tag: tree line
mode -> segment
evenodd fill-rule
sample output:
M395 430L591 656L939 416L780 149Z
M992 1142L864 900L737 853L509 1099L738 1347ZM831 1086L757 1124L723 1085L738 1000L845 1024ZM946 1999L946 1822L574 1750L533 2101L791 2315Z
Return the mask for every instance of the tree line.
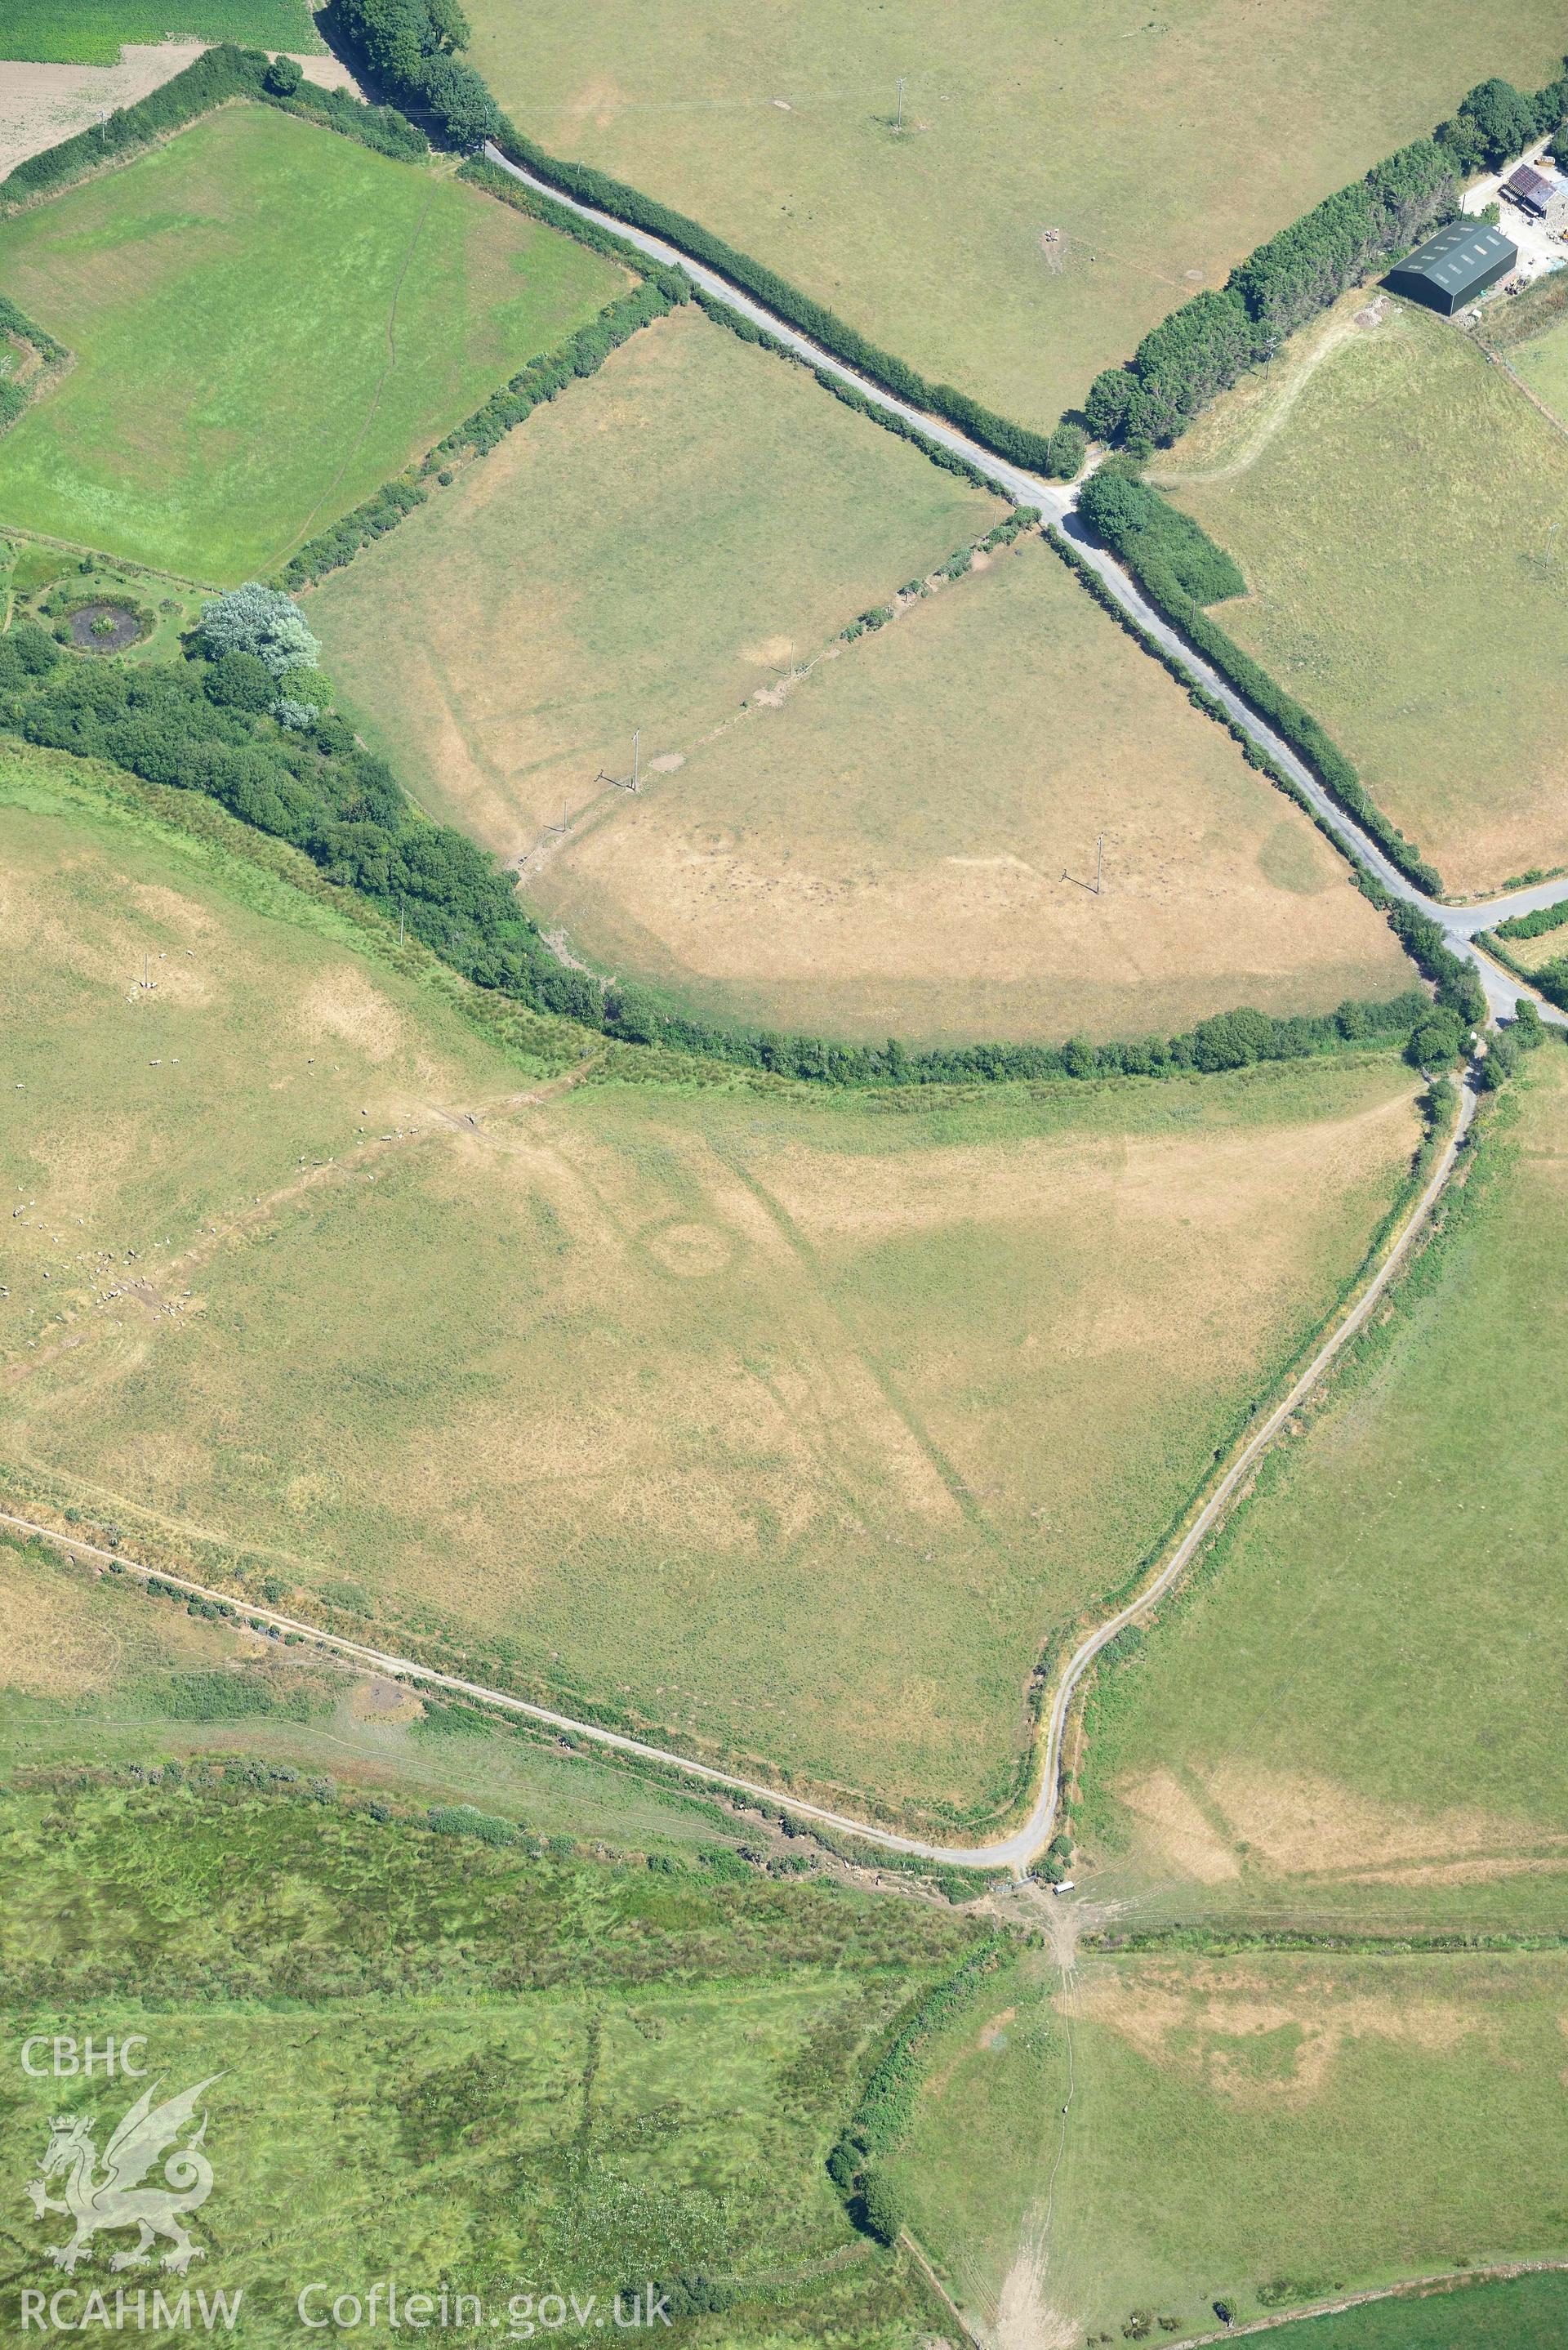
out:
M379 151L410 160L429 152L429 140L394 108L371 106L346 92L320 90L293 73L281 75L265 52L225 43L212 47L147 98L109 115L105 121L22 161L0 184L0 204L7 209L56 192L96 171L112 158L129 156L234 98L250 98L342 132Z
M1174 440L1199 411L1249 369L1272 358L1291 332L1457 211L1462 180L1483 168L1496 168L1568 118L1567 73L1531 97L1496 78L1477 86L1431 137L1407 145L1258 247L1232 271L1224 288L1195 296L1149 332L1125 366L1105 369L1095 379L1085 401L1085 416L1096 437L1144 454Z
M1347 1001L1334 1014L1275 1017L1247 1007L1212 1016L1185 1034L1096 1044L1079 1037L1060 1045L999 1043L915 1052L898 1040L869 1046L799 1035L721 1029L667 1010L648 991L566 968L554 956L492 856L455 828L430 822L411 806L385 761L360 747L344 719L301 703L281 723L275 698L280 685L294 691L300 669L275 674L257 653L194 640L186 662L138 665L67 655L37 623L23 619L0 641L0 729L42 746L108 761L156 785L204 791L238 817L304 851L331 882L363 892L467 978L542 1012L566 1015L616 1039L716 1056L733 1065L834 1086L896 1086L1210 1073L1320 1054L1366 1041L1406 1042L1432 1009L1420 988L1385 1001Z

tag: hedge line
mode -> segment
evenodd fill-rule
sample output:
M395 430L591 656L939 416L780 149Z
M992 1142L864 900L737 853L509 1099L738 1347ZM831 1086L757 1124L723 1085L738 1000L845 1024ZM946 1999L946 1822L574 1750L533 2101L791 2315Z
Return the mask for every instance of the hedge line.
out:
M31 344L46 364L60 361L70 356L65 347L57 342L45 330L37 326L8 297L0 294L0 331Z
M1498 164L1568 118L1567 75L1530 98L1497 79L1477 86L1433 136L1407 145L1262 244L1233 269L1223 289L1202 293L1181 306L1145 337L1126 366L1102 370L1085 396L1085 415L1098 437L1147 448L1172 442L1201 409L1249 369L1272 358L1288 334L1457 211L1462 178L1484 163Z
M910 1053L896 1038L876 1047L762 1032L732 1033L667 1014L640 989L601 983L559 963L520 904L511 879L467 835L419 816L383 762L358 747L346 722L326 714L296 730L210 699L203 662L132 667L111 660L67 658L37 625L24 621L0 640L0 728L31 743L105 760L156 785L203 791L249 824L301 849L337 885L356 888L389 913L402 911L412 932L464 977L539 1011L569 1016L614 1038L704 1054L732 1065L831 1085L892 1086L1211 1072L1333 1051L1362 1039L1407 1039L1430 1008L1417 989L1386 1002L1346 1002L1334 1014L1274 1018L1249 1008L1213 1016L1185 1035L1096 1045L1079 1038L1059 1046L1001 1044Z
M995 1932L965 1957L951 1973L928 1991L898 2028L867 2078L846 2126L826 2159L830 2177L846 2197L852 2192L871 2157L894 2149L908 2127L921 2077L921 2056L934 2032L970 2002L984 1978L995 1970L1009 1946L1005 1936Z
M1496 927L1495 936L1505 941L1522 941L1542 935L1568 923L1568 897L1557 903L1541 907L1529 913L1507 919Z
M9 206L60 188L99 168L108 158L135 151L237 96L262 96L262 77L268 60L262 54L223 43L206 51L182 72L137 104L112 112L102 125L85 130L18 163L0 184L0 199Z
M30 320L15 303L0 294L0 333L32 345L45 366L65 360L69 356L65 348ZM0 378L0 433L4 432L29 405L35 388L33 384Z
M677 273L660 271L657 284L652 279L607 306L594 321L575 332L553 351L536 359L445 437L424 459L419 472L427 474L438 469L441 458L469 446L484 454L541 403L552 400L572 381L590 375L632 334L687 298L686 281ZM381 486L372 496L302 547L279 574L282 586L292 590L309 584L351 561L362 547L387 533L428 499L430 493L416 474L407 474Z
M1193 574L1190 557L1184 566L1172 550L1191 544L1180 527L1189 521L1146 483L1137 483L1137 505L1126 508L1116 474L1093 475L1079 499L1079 511L1128 567L1153 605L1302 757L1337 803L1366 829L1406 877L1428 896L1441 893L1441 877L1369 797L1354 766L1314 718L1209 618L1182 581ZM1152 528L1136 517L1163 507L1172 525ZM1222 565L1230 562L1192 524L1191 528Z
M913 406L942 417L996 454L1019 464L1044 471L1051 466L1049 435L1006 420L952 386L932 383L907 363L880 348L828 308L687 216L594 168L555 158L504 119L493 142L502 153L585 203L662 237L753 296L841 361Z
M1559 1009L1568 1011L1568 957L1559 957L1536 970L1527 970L1508 952L1509 926L1505 924L1491 932L1478 933L1478 943L1491 951L1500 964L1527 986L1531 987Z
M260 94L281 110L336 130L394 160L417 161L430 153L430 143L424 132L394 106L372 106L348 90L304 83L290 95L265 88Z
M805 368L823 388L846 406L917 447L933 464L984 491L1012 503L1012 494L968 460L930 438L910 419L866 396L860 390L830 370L814 368L789 345L701 286L691 286L691 296L705 313L744 342L765 350L789 363Z
M943 417L1002 458L1046 471L1067 457L1063 442L1053 458L1052 437L1002 418L952 386L932 383L780 276L680 213L591 167L555 159L503 116L477 70L454 53L467 44L467 24L450 0L337 0L337 24L392 94L428 111L455 145L470 152L488 140L506 158L601 212L661 236L758 299L837 359L911 404ZM1075 473L1081 451L1067 470Z
M329 91L305 85L290 96L278 93L266 86L269 59L264 52L224 43L213 47L144 99L111 114L105 122L22 161L0 184L0 206L6 210L59 190L99 169L106 161L135 152L235 98L249 98L348 135L376 151L404 159L429 152L425 135L393 109L369 106L345 91Z

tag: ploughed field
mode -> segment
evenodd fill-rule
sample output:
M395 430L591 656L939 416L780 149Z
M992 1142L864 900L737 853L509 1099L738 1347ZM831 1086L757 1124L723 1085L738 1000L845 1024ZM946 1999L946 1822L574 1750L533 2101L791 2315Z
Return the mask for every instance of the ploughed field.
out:
M220 586L267 570L366 497L535 355L583 325L628 282L617 266L463 184L376 154L344 137L260 105L231 105L124 165L0 223L0 277L10 298L74 354L74 366L0 438L0 521Z
M830 0L740 11L710 0L635 8L623 0L472 0L471 56L518 125L555 154L593 163L680 209L836 310L888 351L1029 425L1047 427L1179 301L1223 277L1244 253L1401 144L1429 132L1476 81L1498 74L1533 88L1557 70L1563 45L1560 13L1537 0L1491 20L1451 0L1388 0L1264 12L1243 0L1211 0L1161 16L1128 0L1085 9L1075 0L992 0L964 9L934 0L847 10Z
M1568 625L1562 540L1568 517L1568 440L1459 326L1367 288L1295 338L1270 368L1227 392L1150 471L1241 564L1250 593L1216 611L1221 625L1318 719L1357 766L1372 795L1438 868L1450 891L1480 894L1527 871L1568 864L1568 756L1560 723Z
M1562 1950L1426 1954L1272 1950L1112 1952L1083 1945L1066 1973L1044 1951L1019 1953L932 2042L910 2131L894 2164L917 2231L969 2315L1006 2342L1214 2337L1218 2299L1239 2325L1346 2291L1510 2259L1563 2259L1568 2243L1559 2184L1565 2148L1560 2022L1568 1973ZM1541 2350L1561 2339L1563 2281L1538 2279L1528 2293L1488 2286L1397 2314L1393 2303L1321 2329L1326 2350ZM1138 1929L1136 1908L1106 1921L1113 1932ZM1318 2350L1319 2328L1302 2328L1301 2350Z
M1252 1915L1379 1931L1554 1929L1568 1866L1568 1798L1560 1652L1565 1543L1549 1469L1566 1435L1556 1354L1564 1326L1562 1221L1568 1154L1568 1064L1555 1040L1532 1055L1448 1212L1449 1230L1397 1292L1393 1311L1293 1442L1274 1459L1190 1591L1132 1653L1103 1672L1088 1713L1082 1836L1112 1887L1137 1886L1160 1916Z
M20 941L14 1087L0 1097L12 1244L3 1448L24 1478L134 1529L159 1527L393 1638L421 1633L562 1703L608 1708L684 1743L919 1806L982 1804L1012 1778L1027 1679L1046 1635L1127 1580L1185 1502L1250 1405L1333 1303L1396 1196L1416 1137L1411 1074L1389 1054L1261 1067L1224 1077L930 1094L823 1096L737 1076L687 1093L587 1080L544 1093L524 1066L465 1024L460 988L401 974L320 902L70 792L61 763L33 753L5 768L6 915Z

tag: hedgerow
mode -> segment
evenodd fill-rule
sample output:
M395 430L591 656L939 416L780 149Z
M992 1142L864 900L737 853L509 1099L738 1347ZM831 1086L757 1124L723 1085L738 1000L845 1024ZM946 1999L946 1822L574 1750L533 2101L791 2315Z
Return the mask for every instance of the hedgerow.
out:
M31 345L46 366L64 360L68 355L64 347L34 323L8 298L0 295L0 333ZM26 409L33 396L34 385L0 378L0 432L4 432Z
M928 2042L938 2030L969 2003L985 1977L995 1970L1009 1946L1006 1936L992 1934L965 1957L951 1973L927 1991L896 2028L867 2079L848 2123L827 2158L827 2172L847 2200L865 2178L871 2158L895 2149L908 2127L922 2076L922 2061Z
M223 43L205 52L182 71L134 106L115 110L102 123L20 161L0 185L0 198L9 209L23 201L57 190L95 170L110 158L136 151L236 96L264 97L263 78L268 61L264 54Z
M1542 935L1568 923L1568 897L1554 904L1544 906L1526 914L1507 919L1496 927L1495 936L1505 941L1524 941Z
M1404 875L1428 896L1441 892L1441 877L1369 796L1351 762L1308 712L1203 611L1188 581L1220 595L1241 593L1245 584L1231 558L1147 483L1130 484L1112 467L1105 480L1093 475L1079 498L1079 513L1125 562L1153 605L1304 761L1336 802L1364 827Z
M735 1066L822 1084L877 1087L1210 1072L1331 1052L1366 1039L1403 1042L1431 1006L1418 989L1386 1001L1349 1002L1333 1014L1273 1017L1248 1007L1213 1016L1181 1035L1059 1045L1001 1043L911 1052L897 1039L871 1046L772 1032L724 1030L667 1010L643 990L564 967L522 907L511 879L466 834L428 821L410 805L385 762L360 748L344 720L325 713L296 728L213 695L204 661L139 666L67 659L36 624L24 619L0 640L0 728L47 747L107 760L156 785L204 792L247 823L303 850L334 884L356 889L391 913L464 977L539 1011L567 1015L614 1038L708 1055Z
M361 548L387 533L429 499L430 492L419 476L440 469L442 459L467 448L483 454L571 382L592 374L628 337L688 297L690 288L679 273L660 271L633 291L619 297L551 352L535 359L428 452L420 470L388 483L327 530L316 536L292 557L280 575L283 585L291 590L309 584L350 562Z
M110 114L104 122L22 161L0 184L0 208L7 210L61 189L101 168L108 161L130 155L234 99L251 99L350 137L375 151L400 160L416 161L430 151L425 134L393 107L373 106L341 89L327 90L304 81L291 93L269 86L269 60L264 52L224 43L209 49L146 99ZM57 347L45 356L64 356Z
M1291 332L1457 212L1462 178L1483 166L1496 166L1568 118L1568 76L1531 97L1495 78L1474 88L1432 137L1407 144L1258 247L1232 271L1223 289L1199 294L1147 333L1126 366L1102 370L1085 397L1085 415L1099 438L1141 448L1169 444L1212 399L1248 369L1272 358Z

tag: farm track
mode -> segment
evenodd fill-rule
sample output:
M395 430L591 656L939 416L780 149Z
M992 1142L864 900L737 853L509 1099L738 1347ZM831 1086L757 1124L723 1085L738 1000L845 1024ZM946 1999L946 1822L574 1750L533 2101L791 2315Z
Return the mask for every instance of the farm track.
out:
M1478 1104L1473 1083L1465 1084L1456 1125L1429 1179L1366 1283L1282 1398L1221 1474L1185 1532L1134 1597L1080 1640L1054 1684L1039 1749L1041 1783L1025 1821L1009 1835L983 1845L954 1846L901 1834L680 1753L387 1650L330 1632L308 1620L245 1600L244 1617L280 1635L300 1634L359 1671L396 1678L470 1699L588 1744L597 1745L752 1801L763 1802L889 1852L952 1866L1023 1873L1048 1842L1054 1825L1063 1736L1074 1698L1092 1663L1117 1635L1153 1607L1175 1585L1266 1450L1372 1315L1439 1201L1458 1161ZM153 1579L198 1599L234 1605L234 1595L12 1513L0 1512L0 1523L88 1560L113 1565L144 1582Z
M763 1800L891 1852L953 1866L1023 1872L1053 1833L1063 1736L1074 1696L1096 1656L1173 1586L1270 1443L1369 1318L1443 1194L1476 1109L1474 1086L1465 1086L1459 1119L1432 1175L1372 1274L1300 1374L1216 1482L1186 1531L1132 1599L1082 1638L1055 1682L1040 1744L1040 1789L1023 1825L989 1844L961 1846L903 1835L666 1749L248 1603L244 1611L269 1627L303 1634L352 1666L462 1694L556 1731L754 1800ZM1297 755L1166 622L1114 558L1090 539L1075 515L1076 492L996 457L944 421L915 410L831 357L751 297L670 244L568 197L487 146L486 156L511 176L659 262L682 268L693 281L769 332L807 364L852 383L869 402L913 423L931 440L963 458L1020 503L1035 506L1093 568L1138 629L1174 659L1291 777L1345 854L1376 874L1388 890L1439 922L1451 945L1477 966L1492 1012L1508 1014L1527 995L1557 1025L1568 1021L1478 949L1474 934L1507 917L1568 899L1568 877L1471 906L1451 907L1417 891L1355 822L1338 808ZM337 1166L314 1167L200 1243L188 1254L192 1264L315 1183L357 1168L362 1156L429 1133L423 1128L370 1143ZM156 1569L23 1518L0 1512L0 1523L88 1558L114 1563L144 1580L156 1572L173 1587L213 1601L233 1596ZM576 1071L547 1087L492 1107L521 1107L583 1074ZM37 1362L79 1342L79 1336L63 1334ZM153 1312L175 1310L148 1288L140 1300ZM463 1113L436 1113L451 1124L463 1123Z

